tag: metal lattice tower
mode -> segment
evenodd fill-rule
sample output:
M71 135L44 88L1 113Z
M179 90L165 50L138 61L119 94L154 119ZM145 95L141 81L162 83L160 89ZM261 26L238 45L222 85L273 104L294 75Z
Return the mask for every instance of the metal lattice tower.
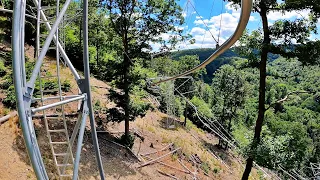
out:
M311 165L311 169L315 180L320 180L320 162L319 164L313 163L309 164Z
M54 162L60 179L68 178L78 179L79 163L87 116L90 118L91 132L101 179L104 179L104 175L96 132L91 99L90 82L90 76L88 50L88 0L83 0L83 8L82 12L83 26L83 47L84 77L80 77L65 52L65 43L64 28L71 21L80 14L69 16L67 14L71 0L66 0L63 4L56 0L44 5L40 0L33 0L34 6L32 7L37 13L37 17L32 17L37 20L37 35L36 39L37 45L36 49L37 57L33 67L31 76L27 78L26 69L24 43L25 22L26 12L26 0L14 0L12 42L14 84L16 93L18 114L25 142L32 166L38 179L49 179L43 162L36 135L33 120L37 117L42 116L44 122L49 144ZM61 70L61 66L60 62L63 62L71 71L78 86L79 93L73 94L66 94L62 91ZM68 127L68 119L65 112L66 107L73 103L79 103L75 110L78 111L78 117L71 133ZM56 52L56 57L54 61L45 58L48 50L52 50ZM49 73L48 68L54 66L56 71ZM50 83L57 84L59 87L49 88ZM40 90L35 91L37 82ZM41 30L46 28L46 31Z
M169 81L165 83L165 89L164 93L165 97L166 107L167 108L166 110L168 117L166 119L166 128L172 129L176 126L174 118L175 116L175 104L174 87L174 81Z

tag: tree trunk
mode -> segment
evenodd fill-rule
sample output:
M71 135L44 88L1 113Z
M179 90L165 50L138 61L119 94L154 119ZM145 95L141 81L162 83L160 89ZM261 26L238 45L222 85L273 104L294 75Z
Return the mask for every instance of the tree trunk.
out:
M187 111L188 103L186 101L186 104L184 114L185 118L184 123L184 127L186 127L187 119Z
M97 67L100 71L99 58L99 46L97 38L96 40L96 48L97 52L96 53L96 61ZM99 33L98 30L98 28L96 32L98 34Z
M126 138L129 138L129 111L130 105L129 88L129 82L128 77L129 79L130 61L128 55L127 57L128 52L128 48L127 33L124 33L123 37L124 55L124 94L125 92L124 96L125 108L124 106L125 116L125 134Z
M248 156L246 167L242 177L242 180L247 180L250 174L253 164L255 157L257 147L260 142L260 138L265 112L265 105L266 83L266 69L268 50L269 52L268 47L270 43L270 38L268 26L267 11L266 12L267 7L265 6L264 2L260 2L261 4L260 3L261 10L259 14L260 14L262 20L264 35L264 40L262 45L261 58L259 70L260 70L260 77L259 98L259 104L258 117L256 123L254 137L251 147L249 157Z

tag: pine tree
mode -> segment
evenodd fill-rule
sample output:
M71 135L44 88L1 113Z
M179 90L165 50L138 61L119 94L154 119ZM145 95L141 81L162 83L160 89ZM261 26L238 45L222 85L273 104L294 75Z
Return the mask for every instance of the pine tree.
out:
M180 31L175 28L175 26L183 24L182 10L175 0L150 0L146 1L140 0L104 0L100 3L108 10L107 16L108 15L111 21L111 26L119 37L121 38L122 46L120 52L118 52L122 57L119 63L114 67L115 69L114 77L116 78L116 86L124 92L122 93L113 92L112 94L113 98L117 104L117 108L110 109L110 116L120 121L124 119L125 121L125 137L129 139L129 121L134 119L138 114L132 105L132 101L130 99L130 95L136 82L141 78L138 75L134 74L132 70L135 63L135 59L138 58L148 57L147 52L151 50L149 43L152 42L157 42L163 44L167 43L159 36L163 33ZM172 36L169 43L174 44L179 38L179 36Z

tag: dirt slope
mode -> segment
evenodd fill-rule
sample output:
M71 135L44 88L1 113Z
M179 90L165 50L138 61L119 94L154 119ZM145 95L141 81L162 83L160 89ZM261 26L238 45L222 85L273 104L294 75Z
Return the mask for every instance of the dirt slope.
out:
M15 118L1 125L0 126L0 180L17 180L36 179L31 166L26 162L27 156L26 152L18 148L25 145L21 142L17 142L17 129L16 125ZM1 109L1 104L0 107Z

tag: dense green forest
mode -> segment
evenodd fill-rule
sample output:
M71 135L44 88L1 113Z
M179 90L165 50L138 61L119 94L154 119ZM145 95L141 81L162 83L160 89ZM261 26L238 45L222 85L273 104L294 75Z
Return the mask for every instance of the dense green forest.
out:
M202 75L202 80L207 83L212 83L212 80L213 76L217 69L219 69L222 65L230 63L233 58L236 57L240 57L238 53L236 52L236 48L231 48L225 52L212 62L206 66L206 73ZM199 58L200 62L202 62L206 60L211 54L215 52L215 49L211 48L201 48L197 49L191 49L175 51L171 53L171 58L177 61L180 57L188 55L197 55ZM268 57L271 62L280 57L278 56L280 55L271 54L269 54ZM256 49L257 53L259 52Z
M175 107L173 114L181 119L185 116L200 127L208 131L199 120L195 110L187 105L186 101L190 101L204 117L222 124L224 134L230 134L228 139L232 139L237 148L233 147L220 138L219 147L225 150L232 149L248 159L247 169L252 167L253 160L259 165L278 172L281 177L289 178L284 172L280 171L280 167L288 171L295 170L304 177L313 177L309 163L320 163L320 75L318 43L308 39L311 33L316 33L316 18L305 21L297 20L293 22L279 20L273 25L263 24L263 28L252 32L246 32L240 41L245 46L235 47L229 50L202 70L192 74L194 81L186 83L179 88L184 92L194 91L186 95L187 100L174 91L174 98L169 101L166 97L169 83L159 84L160 93L149 89L150 79L162 76L173 76L190 69L202 62L216 50L212 49L203 49L181 50L151 58L152 49L148 42L163 42L156 38L161 33L175 30L174 26L183 24L182 10L174 0L154 0L138 4L128 0L127 5L120 1L90 1L89 22L89 36L90 66L93 76L110 84L114 88L108 96L118 106L107 110L107 118L103 122L116 121L133 121L136 117L145 115L146 111L152 108L150 104L144 100L150 94L157 96L161 104L159 109L166 112L167 103L173 103ZM80 71L82 67L81 17L62 29L66 36L65 45L67 54ZM276 1L268 0L254 3L254 11L259 13L266 24L266 13L274 8L284 11L307 9L311 11L314 17L318 17L320 12L317 5L318 1L304 1L297 4L292 1L287 1L282 4ZM11 53L0 53L0 76L5 78L0 87L6 90L8 96L1 102L13 109L15 105L11 75L9 70L11 65L8 61ZM11 20L10 15L0 13L0 24L2 41L10 41ZM33 19L26 19L30 24L26 27L29 35L25 41L34 46L35 28ZM193 38L176 30L171 45L183 40ZM125 134L121 139L127 146L132 146L132 137L129 133L129 123ZM71 3L71 13L76 14L81 5L77 0ZM120 12L132 9L146 16L139 17L131 15L127 12ZM276 44L271 41L282 38L283 33L287 35L281 44ZM290 38L298 38L298 45L293 48ZM174 82L176 88L180 86L184 81L179 79ZM8 7L12 7L11 1L5 1ZM145 15L156 13L155 17ZM42 2L50 5L50 0ZM126 28L118 27L123 24ZM164 12L157 15L157 11ZM42 29L43 34L47 31Z

